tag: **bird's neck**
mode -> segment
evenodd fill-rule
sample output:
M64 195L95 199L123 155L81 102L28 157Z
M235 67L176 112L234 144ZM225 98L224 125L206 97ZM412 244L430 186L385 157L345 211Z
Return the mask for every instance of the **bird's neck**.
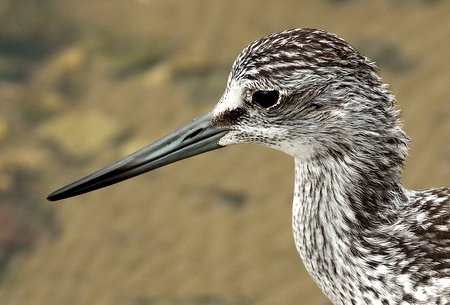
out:
M355 276L356 282L366 275L363 266L358 264L358 260L353 257L355 250L365 252L363 240L364 235L380 226L384 226L395 222L399 209L406 200L405 192L402 188L399 179L400 168L392 168L388 170L376 169L369 169L365 163L367 158L358 159L354 156L347 156L343 158L336 158L308 160L296 159L295 170L296 182L294 195L293 216L293 227L296 246L308 270L321 288L333 301L358 288L349 282L342 281L342 277ZM338 298L336 294L342 294Z

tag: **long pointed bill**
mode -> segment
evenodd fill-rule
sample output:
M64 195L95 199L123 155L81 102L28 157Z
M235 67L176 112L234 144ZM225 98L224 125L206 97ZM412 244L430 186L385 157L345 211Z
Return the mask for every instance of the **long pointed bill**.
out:
M108 186L143 173L180 160L212 150L223 147L217 143L230 129L218 128L211 125L211 113L208 113L179 129L117 162L88 176L57 190L49 195L47 199L51 201L59 200L75 196Z

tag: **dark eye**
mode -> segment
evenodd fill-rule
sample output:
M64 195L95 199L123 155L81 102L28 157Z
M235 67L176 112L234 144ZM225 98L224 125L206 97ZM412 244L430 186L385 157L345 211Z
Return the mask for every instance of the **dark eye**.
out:
M254 92L252 96L252 102L256 103L262 107L264 108L268 108L272 106L277 103L279 96L279 92L275 90L260 90L255 92Z

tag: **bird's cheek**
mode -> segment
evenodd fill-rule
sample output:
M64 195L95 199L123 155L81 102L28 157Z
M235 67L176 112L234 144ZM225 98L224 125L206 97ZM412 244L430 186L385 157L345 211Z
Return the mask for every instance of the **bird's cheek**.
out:
M226 134L219 140L218 144L222 146L226 146L236 144L243 143L247 143L249 142L243 133L243 132L236 130L232 130Z

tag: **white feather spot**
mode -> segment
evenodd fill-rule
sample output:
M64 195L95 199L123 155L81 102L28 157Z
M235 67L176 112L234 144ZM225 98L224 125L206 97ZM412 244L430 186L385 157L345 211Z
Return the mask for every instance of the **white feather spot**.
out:
M231 82L226 91L216 106L213 111L213 116L217 116L225 111L235 109L242 106L244 102L244 88L235 82Z

